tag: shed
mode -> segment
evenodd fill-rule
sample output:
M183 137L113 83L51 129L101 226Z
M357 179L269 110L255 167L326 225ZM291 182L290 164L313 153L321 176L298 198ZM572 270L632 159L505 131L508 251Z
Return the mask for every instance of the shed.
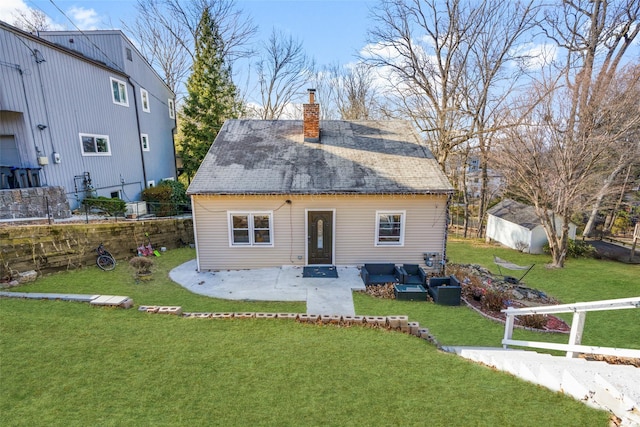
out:
M543 253L543 247L548 241L544 228L537 217L534 206L526 205L510 199L504 199L487 211L486 241L494 240L510 248L533 254ZM569 237L574 241L576 234L576 227L575 223L569 223ZM563 220L556 215L556 229L561 230Z

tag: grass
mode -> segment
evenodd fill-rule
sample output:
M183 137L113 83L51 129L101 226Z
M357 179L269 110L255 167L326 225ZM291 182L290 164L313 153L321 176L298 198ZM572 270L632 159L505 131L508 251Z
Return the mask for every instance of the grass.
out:
M114 271L103 271L92 265L86 268L51 275L40 278L35 282L13 289L22 292L40 292L90 294L123 295L130 296L137 305L159 305L182 306L185 311L200 312L221 312L236 311L265 312L306 312L306 304L302 302L235 301L212 298L195 294L174 283L169 277L169 271L175 267L195 258L195 250L188 248L174 249L159 257L154 257L153 278L148 281L136 283L134 269L128 265L126 261L119 261Z
M64 302L0 300L0 335L1 365L0 412L5 426L60 425L305 425L350 426L414 425L457 426L480 425L559 426L606 425L608 414L591 409L577 401L440 352L420 339L403 334L356 327L344 328L303 325L283 320L201 320L164 316Z
M0 305L0 415L3 425L205 425L428 425L441 426L493 425L606 426L608 416L567 397L440 352L423 341L404 334L355 327L344 328L303 325L291 321L255 319L205 320L145 314L136 311L93 307L79 303L2 299ZM91 268L49 276L15 290L25 292L52 292L129 295L140 305L180 305L187 311L232 311L305 312L304 303L229 301L194 295L168 279L168 270L194 257L193 249L172 250L156 260L156 269L152 282L136 284L131 270L122 262L112 273ZM640 295L636 267L591 260L570 260L565 270L546 270L547 256L532 256L475 243L450 241L448 248L451 262L482 264L494 271L493 253L518 264L537 263L525 282L566 302ZM442 344L499 346L504 328L464 307L444 307L431 304L377 299L358 293L353 296L358 314L405 314L429 328ZM613 321L604 313L588 313L584 343L639 348L640 323L634 309L605 313L618 316ZM566 335L545 335L545 339L566 343ZM531 338L541 334L519 331L514 338Z
M569 259L564 269L550 269L545 267L552 260L547 255L529 255L477 241L450 240L448 246L448 256L450 263L479 264L497 274L498 268L493 262L493 254L517 264L524 265L537 264L524 279L526 285L543 291L565 303L640 296L640 266L607 261L590 259ZM504 331L504 325L484 318L464 306L450 307L407 301L383 300L374 298L362 293L354 293L355 312L380 315L407 314L411 320L416 321L428 328L442 345L500 346ZM637 309L587 313L582 343L591 345L640 349L640 324ZM528 331L515 329L513 339L568 343L568 335ZM571 314L559 315L570 324L572 319ZM514 274L508 271L504 274Z

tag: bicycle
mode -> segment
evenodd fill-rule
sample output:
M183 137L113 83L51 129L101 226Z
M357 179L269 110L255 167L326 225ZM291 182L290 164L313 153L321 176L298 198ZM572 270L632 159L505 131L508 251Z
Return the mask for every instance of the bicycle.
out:
M107 271L114 270L116 263L115 258L105 249L102 243L95 249L98 255L97 256L96 263L100 269Z

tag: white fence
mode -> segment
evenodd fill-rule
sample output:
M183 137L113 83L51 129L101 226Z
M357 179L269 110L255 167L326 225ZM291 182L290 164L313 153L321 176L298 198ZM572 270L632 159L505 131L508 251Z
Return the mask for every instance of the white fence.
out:
M640 308L640 297L607 300L550 306L545 306L521 308L509 308L502 310L506 315L505 333L502 343L505 350L509 345L566 351L567 358L577 357L579 353L608 355L621 357L640 358L640 350L604 347L581 345L582 338L586 315L587 311L600 311L626 309ZM573 317L568 344L516 340L512 339L515 317L519 316L541 314L554 314L556 313L573 313Z

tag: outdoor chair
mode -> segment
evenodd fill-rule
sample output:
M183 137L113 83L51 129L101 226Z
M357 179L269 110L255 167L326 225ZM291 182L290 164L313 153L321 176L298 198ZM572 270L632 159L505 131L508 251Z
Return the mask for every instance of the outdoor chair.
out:
M365 285L380 285L388 283L403 283L402 281L404 277L403 273L400 268L391 263L370 263L364 265L361 269L361 276Z
M403 264L401 268L404 278L402 283L409 284L426 285L427 280L427 276L424 270L417 264Z
M436 304L441 305L456 306L460 305L461 297L461 285L457 278L453 275L446 277L433 277L428 279L428 292Z

